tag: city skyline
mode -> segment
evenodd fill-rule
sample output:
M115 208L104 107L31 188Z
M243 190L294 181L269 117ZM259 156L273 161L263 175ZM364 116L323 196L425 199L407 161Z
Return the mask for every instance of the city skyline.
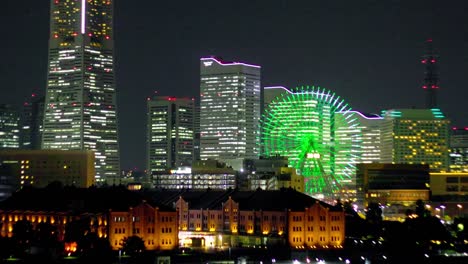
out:
M466 33L462 31L468 24L463 12L468 4L462 1L442 5L435 1L422 1L377 3L373 1L365 1L360 4L337 1L301 4L282 1L263 1L231 3L217 3L213 1L178 3L154 3L150 1L135 5L128 1L115 1L115 51L121 151L122 169L135 167L145 168L145 118L146 98L157 90L160 95L197 97L199 90L199 58L215 54L228 60L250 63L262 66L262 86L281 85L291 88L303 85L317 85L329 89L343 97L354 110L380 113L382 109L424 107L425 95L421 87L424 77L424 67L420 61L425 52L424 41L431 37L440 56L439 72L440 80L439 104L442 111L452 122L452 126L463 126L468 123L467 114L460 110L467 92L463 87L468 69ZM49 1L27 1L19 5L9 0L0 17L3 24L16 26L1 28L2 36L12 36L0 44L2 50L15 51L5 54L5 62L0 69L0 77L5 88L1 89L1 103L12 103L19 105L33 92L45 92L46 79L49 14ZM29 45L32 38L36 45Z

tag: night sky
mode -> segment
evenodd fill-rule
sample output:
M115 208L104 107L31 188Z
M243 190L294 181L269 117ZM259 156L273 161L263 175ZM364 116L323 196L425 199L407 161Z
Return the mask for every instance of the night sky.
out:
M143 169L145 165L145 138L146 98L157 90L160 95L195 97L199 91L199 57L214 55L230 60L262 65L262 86L281 85L292 88L299 85L315 85L329 89L345 99L353 109L379 114L382 109L397 108L424 107L425 97L421 87L425 69L419 61L425 50L424 41L431 38L440 56L439 72L440 76L439 106L455 126L468 126L468 111L465 110L468 96L468 0L438 1L430 0L280 0L194 1L116 0L115 11L115 55L122 169L136 168ZM0 75L0 103L11 103L19 106L33 92L45 93L49 20L49 0L2 0L0 11L0 48L1 52Z

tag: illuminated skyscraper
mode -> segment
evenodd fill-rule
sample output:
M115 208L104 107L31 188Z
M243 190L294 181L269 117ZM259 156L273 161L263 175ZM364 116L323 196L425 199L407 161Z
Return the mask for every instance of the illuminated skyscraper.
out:
M20 147L20 119L18 110L11 105L7 104L0 104L0 149L16 149Z
M228 163L231 160L250 159L259 158L259 142L260 98L260 75L261 67L259 66L236 62L227 62L214 57L209 58L201 58L200 63L200 154L201 160L212 159Z
M37 94L33 93L29 99L23 104L22 117L21 115L20 146L21 149L33 149L38 150L41 148L42 130L44 110L44 105L45 97Z
M42 149L83 150L93 150L95 155L96 182L114 184L119 176L119 155L115 81L114 77L113 48L113 0L100 1L94 0L51 0L51 19L49 37L49 58L42 142Z
M381 157L381 163L406 164L428 164L431 172L441 172L448 171L449 163L449 126L450 122L439 109L393 109L384 111L383 116L381 142L382 140Z
M147 105L147 169L149 174L166 172L181 166L190 166L194 157L194 109L195 111L194 101L190 98L181 98L162 96L156 96L152 98L148 98Z

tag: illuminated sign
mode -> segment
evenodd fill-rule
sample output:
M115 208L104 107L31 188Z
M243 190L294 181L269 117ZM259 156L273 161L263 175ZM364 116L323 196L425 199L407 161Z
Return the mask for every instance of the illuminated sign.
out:
M170 170L171 174L191 174L192 172L192 171L191 167L180 167L175 170Z

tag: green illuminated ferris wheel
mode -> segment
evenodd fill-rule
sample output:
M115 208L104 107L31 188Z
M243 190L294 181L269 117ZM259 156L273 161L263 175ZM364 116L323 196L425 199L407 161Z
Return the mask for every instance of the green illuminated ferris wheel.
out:
M313 196L322 195L327 197L335 196L343 190L343 186L351 183L351 178L355 171L355 164L358 153L360 135L357 120L352 114L351 109L341 98L330 91L323 88L311 86L300 86L290 91L286 91L269 103L265 110L262 121L262 134L263 154L268 157L280 156L288 158L289 166L295 168L300 175L304 176L305 182L305 192Z

